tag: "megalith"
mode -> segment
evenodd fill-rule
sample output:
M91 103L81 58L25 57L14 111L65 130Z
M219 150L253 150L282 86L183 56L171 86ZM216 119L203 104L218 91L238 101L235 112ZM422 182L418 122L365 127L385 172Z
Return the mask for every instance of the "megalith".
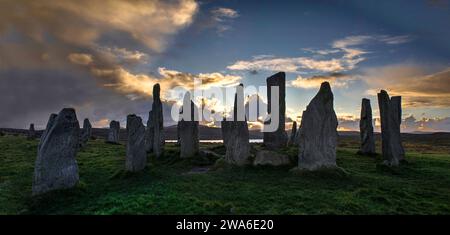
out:
M401 96L395 96L390 98L388 94L385 90L381 90L378 94L378 99L381 125L382 147L382 153L384 160L384 164L391 166L396 166L400 164L400 162L404 160L405 153L402 144L400 129L402 112L401 107Z
M29 127L29 129L27 135L27 139L32 140L36 138L36 132L34 126L34 125L32 122Z
M233 115L232 121L225 119L221 122L223 139L226 150L225 161L230 164L241 166L245 165L250 164L250 151L249 134L248 125L245 117L244 94L243 90L243 86L241 83L237 88L237 92L235 96Z
M58 115L52 114L49 119L46 129L41 137L36 158L32 188L33 195L41 194L53 190L70 188L76 185L79 180L78 167L76 157L79 141L79 131L80 133L79 123L76 116L75 110L71 108L65 108L60 111Z
M285 130L285 113L286 109L285 102L285 84L286 84L284 72L279 72L266 79L267 85L268 105L267 110L268 114L272 117L278 117L278 127L276 131L272 131L266 132L266 129L263 134L264 146L269 149L278 149L282 147L286 147L288 139L287 134ZM272 88L278 88L278 103L277 105L273 104L276 108L278 106L278 109L272 110L272 98L276 94L272 94ZM271 122L276 121L271 118L265 121L265 125L269 125Z
M163 123L164 123L163 116L163 110L162 103L160 97L160 85L156 83L153 87L153 97L152 112L153 134L153 147L152 152L157 156L155 157L160 157L163 153L164 149L165 139Z
M150 153L153 151L154 133L153 113L151 110L149 113L146 130L145 137L145 146L146 152Z
M120 128L120 124L118 121L112 120L110 123L109 131L108 132L107 143L115 144L119 144L119 138Z
M373 126L372 111L371 105L369 99L364 98L362 99L360 119L359 125L360 129L360 138L361 144L360 149L357 154L366 155L372 155L376 154L375 149L375 142Z
M329 82L325 82L321 84L319 92L315 96L308 105L306 109L303 113L299 133L299 161L298 165L299 169L310 170L316 170L322 168L336 167L336 155L337 139L338 135L337 131L338 121L333 106L334 98Z
M187 92L184 97L183 106L181 115L181 119L178 123L177 129L178 131L178 139L180 146L180 158L186 158L191 157L199 152L199 134L198 129L199 125L198 116L198 109L194 103L191 99L191 96L189 92Z
M295 140L297 132L297 122L295 121L293 121L290 137L288 141L288 146L291 146L296 144Z
M126 131L127 129L127 138L126 159L125 166L127 171L134 172L142 170L145 168L147 160L147 155L145 149L145 128L140 117L135 115L136 114L132 114L127 116Z
M88 118L85 118L83 124L83 129L81 131L80 139L80 143L79 143L81 147L85 146L90 138L91 138L92 130L92 126Z

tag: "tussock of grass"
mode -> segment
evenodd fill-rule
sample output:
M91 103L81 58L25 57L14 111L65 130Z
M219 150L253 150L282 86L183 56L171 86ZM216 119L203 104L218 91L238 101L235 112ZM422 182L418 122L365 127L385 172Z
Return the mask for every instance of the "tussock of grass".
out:
M148 155L148 164L144 171L132 174L124 171L125 157L125 145L108 145L102 140L91 140L85 148L80 151L77 157L80 171L80 182L74 189L57 191L37 197L31 197L31 185L38 140L30 141L21 136L4 135L0 137L0 214L193 214L450 214L450 153L434 151L431 155L412 151L407 152L408 163L396 168L388 168L380 166L381 156L372 158L356 155L357 146L342 143L337 154L337 164L345 170L345 174L339 171L308 173L299 176L289 171L293 166L279 167L229 167L220 159L178 159L179 150L177 146L168 143L164 157L157 159L151 154ZM194 168L210 164L214 165L209 172L198 174L185 174ZM201 146L223 155L223 146L209 144ZM295 158L296 148L287 148L279 151ZM262 146L255 145L256 150Z

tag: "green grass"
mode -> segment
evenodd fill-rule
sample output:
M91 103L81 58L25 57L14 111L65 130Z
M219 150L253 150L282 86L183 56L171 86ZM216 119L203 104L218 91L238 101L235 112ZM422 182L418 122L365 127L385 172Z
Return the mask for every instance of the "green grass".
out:
M212 172L200 174L187 174L192 168L208 163L208 159L196 160L177 160L178 148L168 144L165 159L156 161L150 154L148 166L143 172L131 174L124 171L125 145L108 145L101 140L91 141L77 156L80 172L80 183L75 189L53 192L37 198L30 197L34 163L38 141L30 141L20 136L2 136L0 140L0 214L450 214L450 154L446 153L427 154L411 152L407 153L408 164L392 169L379 166L380 159L373 159L356 155L356 149L349 147L339 148L337 162L348 173L343 177L324 173L297 175L289 171L293 166L276 168L266 167L225 168ZM281 151L295 158L296 152L295 147ZM224 151L222 147L215 145L203 145L218 152Z

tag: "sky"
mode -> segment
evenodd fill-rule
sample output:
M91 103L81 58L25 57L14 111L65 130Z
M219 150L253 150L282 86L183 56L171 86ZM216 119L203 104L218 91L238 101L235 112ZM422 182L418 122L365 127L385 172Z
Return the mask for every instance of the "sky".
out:
M387 90L389 94L402 96L403 116L402 131L407 132L422 132L450 131L450 0L381 1L323 0L314 1L224 0L207 1L183 0L114 1L92 0L66 1L41 0L29 1L2 0L0 4L0 127L27 128L31 122L38 128L44 128L50 114L59 112L63 107L75 107L79 121L88 117L95 127L107 127L111 120L119 120L124 127L126 115L134 113L146 120L152 104L152 87L156 82L161 84L165 117L169 117L172 104L179 102L169 92L178 85L191 90L194 79L202 79L204 91L215 86L233 87L241 83L245 86L264 86L266 78L280 71L286 72L286 100L288 121L300 120L302 112L317 92L321 82L329 80L335 97L334 104L339 121L339 130L358 130L361 99L365 97L371 100L375 125L379 128L376 93L381 89ZM209 108L219 111L229 109L229 101L207 99L202 102ZM165 118L165 126L176 124L169 118Z

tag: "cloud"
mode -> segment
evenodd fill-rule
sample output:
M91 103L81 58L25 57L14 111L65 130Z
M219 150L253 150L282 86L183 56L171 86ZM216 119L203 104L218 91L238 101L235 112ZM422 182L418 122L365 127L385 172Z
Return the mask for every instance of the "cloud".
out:
M401 95L403 98L403 105L406 107L450 107L450 67L437 72L429 74L423 67L418 65L399 64L395 65L366 69L365 72L361 75L361 79L365 81L369 87L368 94L375 95L379 90L384 89L388 91L390 95Z
M331 49L324 49L316 50L309 48L302 49L305 51L318 55L331 57L326 59L318 59L314 57L276 57L272 56L268 57L254 57L250 60L239 60L228 66L227 68L231 70L240 70L251 71L255 70L278 71L297 73L303 70L317 72L340 72L354 69L358 64L366 59L363 55L369 52L359 48L354 47L372 42L388 44L398 44L408 42L411 38L408 36L397 36L377 35L373 36L367 35L360 35L358 36L351 36L334 41L331 45Z
M355 46L360 45L365 43L374 37L367 35L359 35L357 36L349 36L342 39L337 40L332 43L332 47L335 48L347 48L351 46Z
M388 44L390 44L392 45L406 43L412 40L412 38L410 36L406 35L390 37L385 35L379 37L379 40Z
M412 40L412 37L408 35L400 35L396 36L384 35L358 35L354 36L349 36L342 39L337 40L332 43L332 47L335 48L348 48L352 46L357 46L366 44L379 42L393 45L394 44L399 44L406 43Z
M237 11L229 8L219 7L220 8L216 8L211 11L217 21L221 22L225 20L227 18L235 18L239 17L239 15Z
M198 8L198 4L192 0L166 1L123 1L81 0L76 2L70 1L53 1L49 0L39 1L21 1L7 0L2 2L2 7L0 11L0 29L7 30L12 26L17 30L24 33L29 37L37 41L45 42L49 36L70 44L81 45L91 45L111 31L118 31L126 33L132 38L144 44L149 48L155 51L162 51L166 45L166 37L175 34L182 28L190 24Z
M406 118L405 118L402 124L402 130L409 132L421 131L426 132L434 132L438 131L443 132L449 132L450 130L450 117L442 118L423 118L418 120L412 115Z
M138 64L147 63L149 59L149 55L148 54L141 51L135 50L128 50L127 48L111 47L103 47L99 46L95 48L95 49L99 56L101 55L102 59L107 60L111 63L115 64L128 65L134 65Z
M69 61L75 64L82 65L88 65L93 62L92 55L80 53L70 53L68 57Z
M232 21L232 20L238 17L239 17L239 13L235 10L230 8L219 7L211 10L210 12L212 20L212 24L216 29L216 30L219 35L226 31L227 31L233 28L228 24Z
M104 86L112 88L124 94L133 94L136 96L151 96L153 84L159 83L161 87L162 95L165 99L170 99L170 89L177 87L182 87L191 91L194 87L194 80L197 79L202 82L201 86L198 86L199 89L206 89L211 87L228 86L238 85L242 77L234 75L223 74L218 72L212 73L204 73L196 74L186 73L174 70L167 69L162 67L158 69L159 76L155 76L144 74L135 74L121 67L109 68L101 68L91 67L90 70L94 76L104 80Z
M124 121L127 114L135 113L145 118L151 107L152 98L149 94L153 84L161 79L168 83L162 75L156 76L135 72L136 66L144 65L156 57L167 48L175 35L192 24L199 7L195 0L184 0L164 1L160 0L124 1L82 0L76 2L43 0L39 1L22 1L4 0L0 9L0 97L0 126L13 127L25 127L33 121L37 127L44 127L50 112L57 112L64 107L76 107L79 120L87 116L95 124L104 125L106 119ZM169 118L171 102L166 100L163 105L164 112ZM166 124L171 120L165 120Z
M255 59L248 61L243 61L245 60L238 61L231 65L227 66L228 69L233 70L241 70L250 71L255 70L278 71L282 71L296 73L301 69L305 69L319 71L328 72L341 71L346 70L347 66L343 64L340 60L336 59L326 60L317 60L309 58L303 57L298 57L294 58L277 58L259 59Z
M303 76L299 76L294 80L289 82L289 85L300 88L309 89L315 89L320 87L321 83L328 81L331 85L333 87L339 88L346 87L348 86L350 82L351 82L357 79L356 78L352 76L341 73L331 73L327 75L318 75L307 78L301 77Z
M47 69L29 71L19 70L0 70L0 92L1 96L0 103L1 108L0 111L0 127L5 127L26 128L31 123L35 123L38 129L45 128L46 122L50 114L59 112L64 107L72 107L76 108L79 122L87 117L94 123L106 118L110 120L120 120L124 126L126 115L134 113L146 118L148 112L151 108L152 101L151 97L140 97L134 100L130 99L126 96L119 94L114 90L106 87L99 87L96 80L91 78L87 71L81 71L77 69L65 69L61 70ZM166 102L164 104L165 114L170 116L170 104Z
M410 133L415 132L450 132L450 117L440 118L439 117L433 118L428 118L416 119L412 114L402 120L401 129L402 132ZM338 129L342 131L359 131L359 118L349 115L344 116L338 116L338 120L339 124ZM375 131L380 132L380 128L379 117L374 117L374 127Z

